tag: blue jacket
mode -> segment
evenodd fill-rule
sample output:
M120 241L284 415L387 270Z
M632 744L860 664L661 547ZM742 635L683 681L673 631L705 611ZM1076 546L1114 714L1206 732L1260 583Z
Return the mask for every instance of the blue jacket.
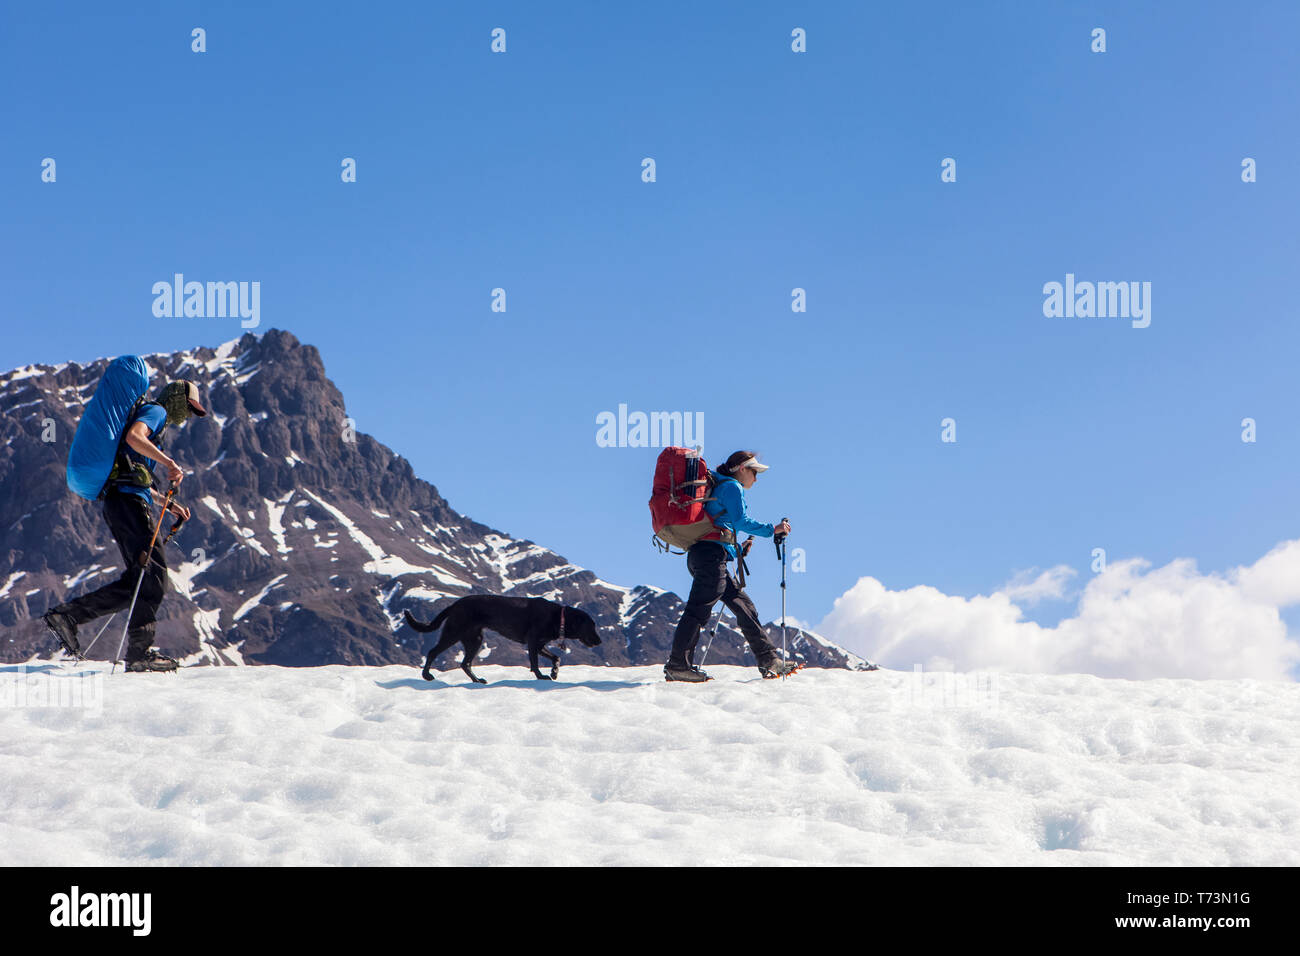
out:
M756 522L747 514L744 488L733 478L724 476L715 471L712 475L715 485L712 494L713 500L705 503L705 510L714 520L715 525L730 529L737 534L745 533L771 538L774 534L774 524ZM720 542L733 560L737 555L736 545Z

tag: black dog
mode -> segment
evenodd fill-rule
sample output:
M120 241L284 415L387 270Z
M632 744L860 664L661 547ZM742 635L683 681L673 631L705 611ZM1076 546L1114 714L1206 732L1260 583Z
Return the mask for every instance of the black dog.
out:
M443 626L439 642L428 652L422 674L425 680L435 680L430 668L437 656L458 642L465 648L461 668L475 683L487 683L473 674L471 665L483 642L482 632L486 628L527 647L531 671L540 679L557 679L560 658L544 649L550 640L573 637L590 647L601 644L593 619L584 611L538 598L507 597L492 595L470 595L457 600L444 609L429 624L419 622L408 611L404 612L406 623L419 632L429 632ZM538 654L553 662L549 678L539 671Z

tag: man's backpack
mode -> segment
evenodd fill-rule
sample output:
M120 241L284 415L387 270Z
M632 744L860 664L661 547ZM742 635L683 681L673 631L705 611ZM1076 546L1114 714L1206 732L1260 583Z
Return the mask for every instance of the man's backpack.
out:
M657 545L665 550L675 547L684 551L700 540L715 540L734 541L734 534L728 530L718 528L705 510L705 502L711 500L713 481L707 465L698 450L668 446L658 456L649 506Z
M114 467L124 433L148 387L149 369L139 356L129 355L116 358L104 373L78 424L69 453L66 471L67 485L74 493L89 500L96 500L100 495Z

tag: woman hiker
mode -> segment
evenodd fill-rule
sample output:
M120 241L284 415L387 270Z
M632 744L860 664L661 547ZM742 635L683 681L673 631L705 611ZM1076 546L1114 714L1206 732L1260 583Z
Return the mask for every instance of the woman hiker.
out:
M693 582L683 615L675 631L672 648L664 672L667 681L702 682L711 679L691 663L701 628L708 622L716 602L721 599L736 617L764 678L781 677L795 670L795 665L782 661L778 652L763 632L752 600L737 584L728 569L727 562L737 558L736 537L740 532L766 537L791 532L787 520L775 525L758 522L749 517L746 508L745 491L753 486L758 475L770 467L760 463L752 451L736 451L713 473L714 487L705 508L717 527L731 532L730 541L702 540L688 548L687 563Z
M126 428L116 462L103 494L103 512L108 527L120 550L127 569L118 579L83 596L53 608L42 618L70 654L79 655L78 626L106 614L128 609L140 574L144 575L127 633L126 671L176 671L178 663L153 649L157 610L168 587L166 556L159 540L154 543L147 568L141 569L136 558L149 547L154 525L149 506L166 500L153 487L152 462L162 463L174 487L184 479L179 465L161 449L162 434L168 424L179 425L194 415L207 415L194 383L180 379L165 386L155 401L141 404ZM173 501L167 509L186 521L190 516L189 509Z

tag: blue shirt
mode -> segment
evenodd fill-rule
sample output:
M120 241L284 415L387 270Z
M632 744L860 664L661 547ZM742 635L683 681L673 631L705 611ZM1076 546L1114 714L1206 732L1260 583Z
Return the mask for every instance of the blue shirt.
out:
M747 516L745 490L734 478L725 477L717 472L712 472L715 485L712 494L713 500L705 503L705 510L713 519L716 526L730 529L738 535L744 533L767 537L774 536L774 525L758 522ZM734 544L720 542L732 558L737 557L737 549Z
M127 427L128 432L137 422L143 422L149 430L149 440L156 442L166 421L166 411L158 404L150 403L143 406ZM152 500L150 489L125 483L115 485L116 492L135 495L148 502ZM123 441L123 450L128 460L134 463L141 463L152 472L153 462L135 451Z

